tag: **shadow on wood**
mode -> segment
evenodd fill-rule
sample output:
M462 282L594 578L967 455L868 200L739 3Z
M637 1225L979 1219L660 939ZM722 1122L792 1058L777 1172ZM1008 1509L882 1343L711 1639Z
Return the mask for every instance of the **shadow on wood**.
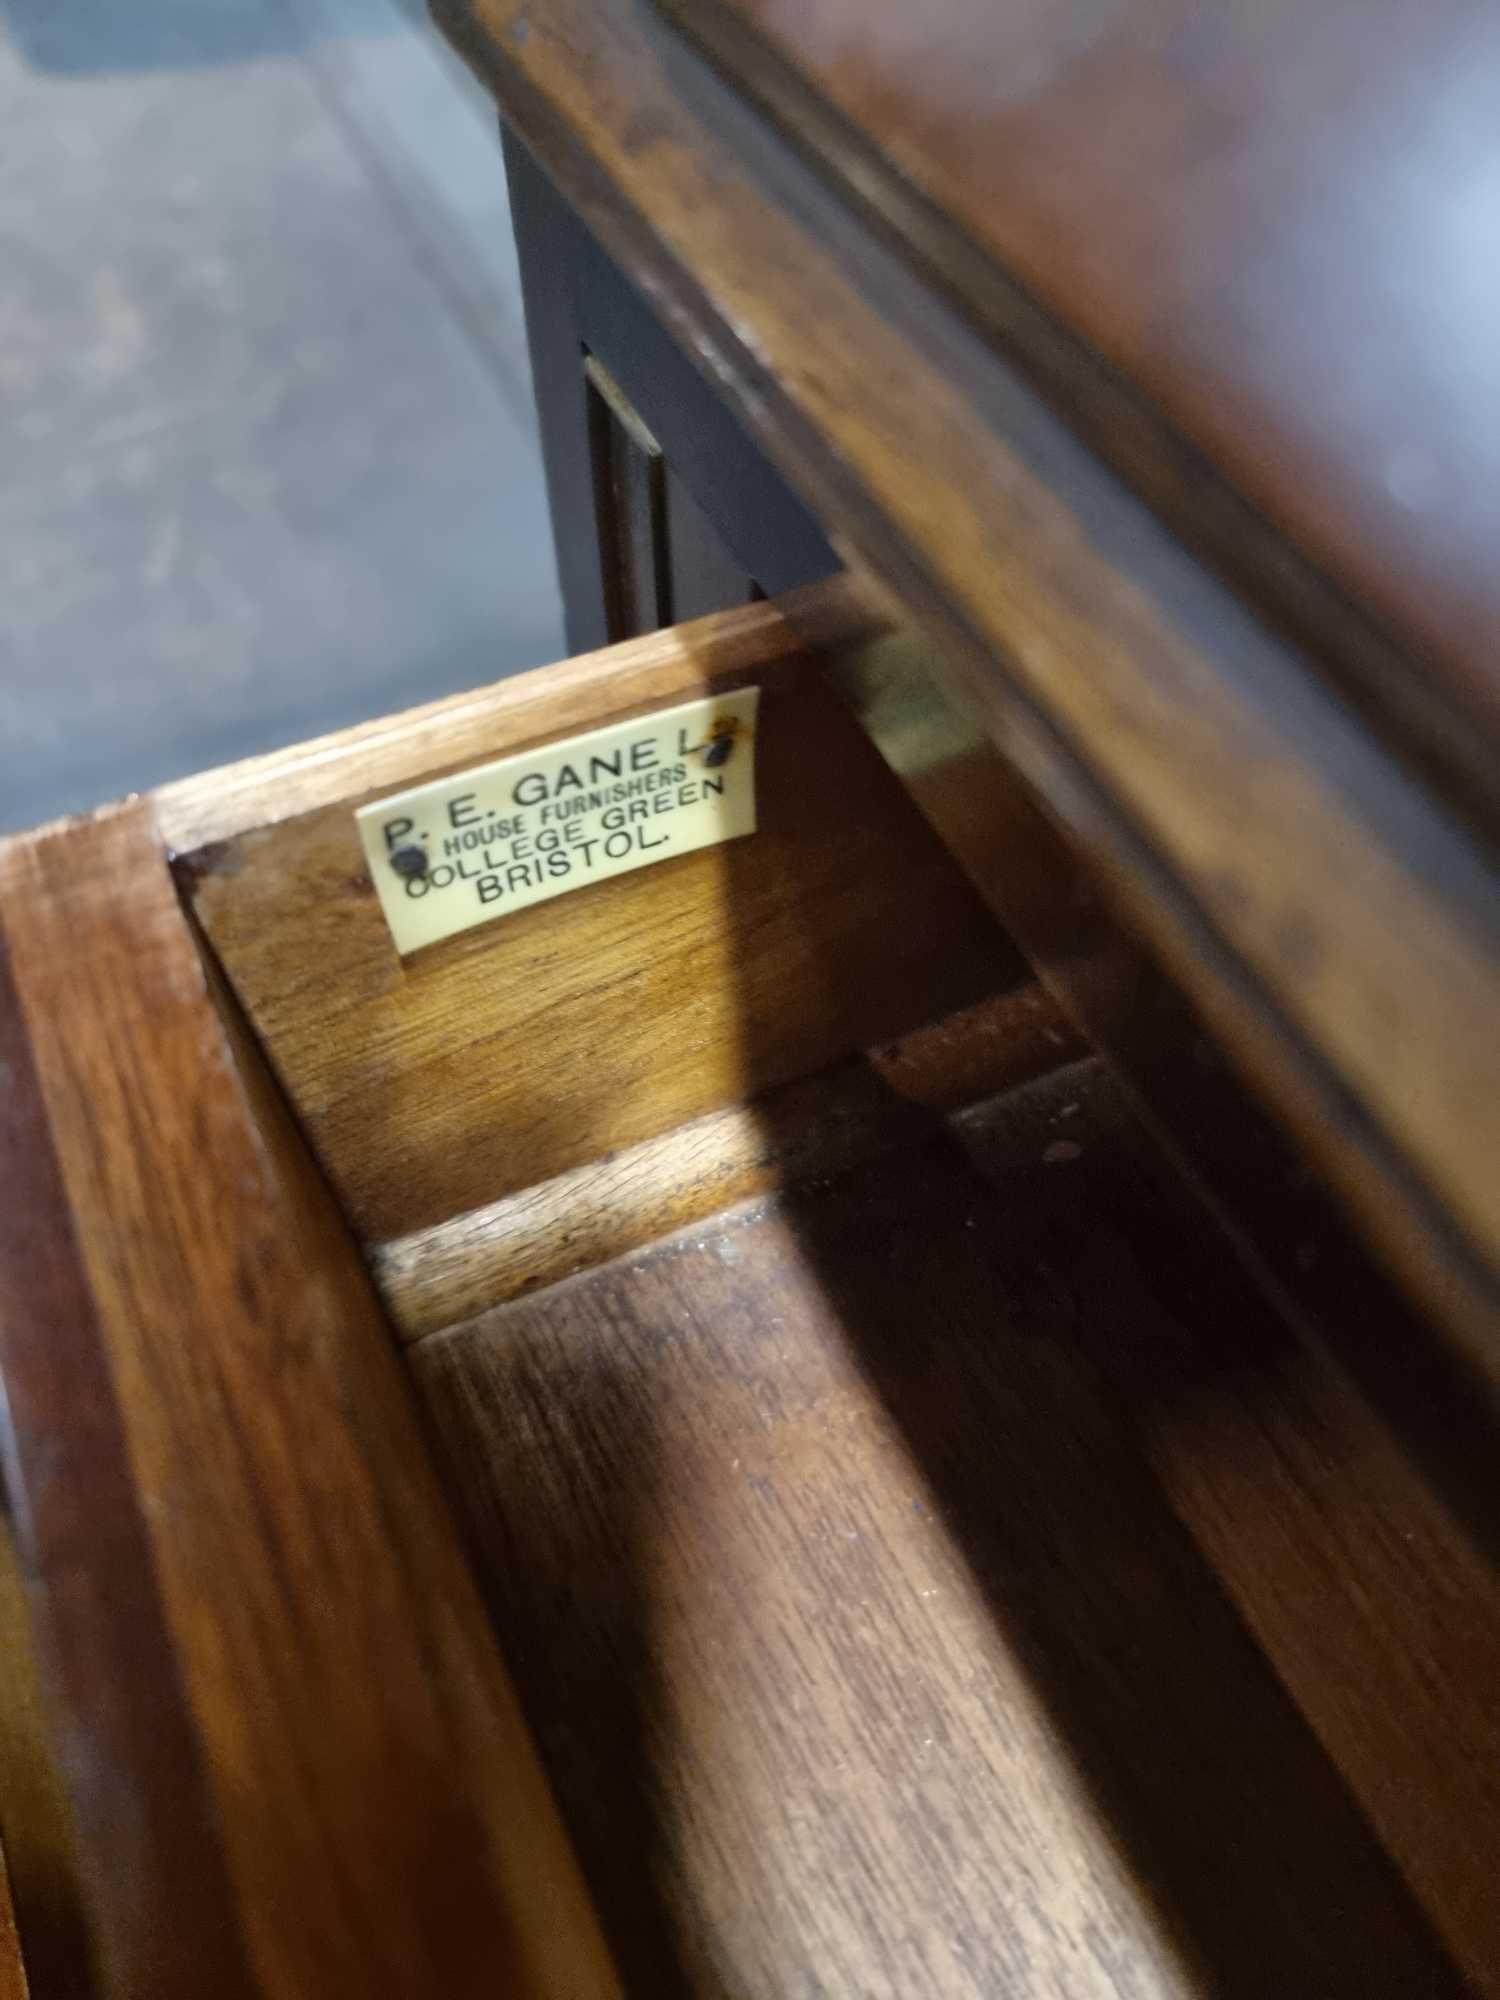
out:
M1402 1723L1356 1689L1346 1741L1301 1713L1251 1620L1278 1583L1232 1513L1216 1547L1191 1474L1212 1478L1214 1436L1158 1414L1229 1404L1251 1374L1287 1373L1285 1338L1182 1198L1152 1174L1116 1089L1090 1064L1006 1098L992 1125L962 1118L921 1146L780 1202L743 1209L417 1345L411 1352L469 1516L496 1620L630 1990L780 1994L817 1969L833 1989L908 1996L1006 1989L1329 1996L1458 1994L1463 1984L1371 1823L1370 1782ZM1462 1755L1488 1728L1473 1699L1448 1721L1429 1696L1423 1758L1477 1855L1483 1780L1463 1791ZM1472 1958L1492 1947L1482 1909L1417 1832L1404 1863ZM1399 1770L1382 1807L1402 1835ZM1284 1498L1272 1539L1305 1525ZM1484 1632L1498 1628L1479 1569ZM1347 1428L1356 1398L1329 1404Z

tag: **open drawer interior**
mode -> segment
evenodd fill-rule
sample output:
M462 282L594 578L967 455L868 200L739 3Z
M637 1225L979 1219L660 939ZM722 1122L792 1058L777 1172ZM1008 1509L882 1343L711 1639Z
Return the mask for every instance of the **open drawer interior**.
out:
M368 733L329 769L170 797L183 895L364 1254L417 1388L493 1621L628 1991L646 1994L1447 1994L1500 1978L1500 1912L1491 1877L1500 1820L1500 1599L1479 1524L1427 1472L1399 1423L1312 1323L1262 1288L1143 1127L1130 1097L1044 990L831 686L767 608L753 607ZM677 700L751 682L761 687L757 833L542 903L402 959L392 946L361 855L352 812L366 797Z

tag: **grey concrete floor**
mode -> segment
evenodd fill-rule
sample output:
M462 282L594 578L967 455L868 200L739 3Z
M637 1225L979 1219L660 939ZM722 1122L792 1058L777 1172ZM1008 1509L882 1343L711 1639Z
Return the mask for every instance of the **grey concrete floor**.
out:
M413 5L376 0L0 0L0 828L17 828L187 771L492 678L562 654L561 617L530 398L521 309L494 116Z

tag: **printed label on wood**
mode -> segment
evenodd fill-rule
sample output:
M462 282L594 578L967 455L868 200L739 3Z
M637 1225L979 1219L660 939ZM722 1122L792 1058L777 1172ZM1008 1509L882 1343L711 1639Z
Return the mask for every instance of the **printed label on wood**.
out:
M364 850L397 951L405 955L474 926L603 879L755 831L754 738L760 690L744 689L690 702L499 760L374 802L355 814Z

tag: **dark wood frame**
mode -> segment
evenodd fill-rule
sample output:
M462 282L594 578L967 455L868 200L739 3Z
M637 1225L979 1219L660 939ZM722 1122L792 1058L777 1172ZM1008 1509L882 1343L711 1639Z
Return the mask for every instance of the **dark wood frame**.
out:
M553 0L517 28L498 0L437 0L436 18L494 89L508 123L693 363L836 540L881 578L938 645L933 671L1026 781L1232 1055L1465 1355L1476 1376L1495 1380L1500 1309L1500 1087L1493 1022L1500 893L1483 827L1431 789L1421 753L1391 718L1380 731L1274 607L1239 600L1074 433L998 343L988 342L637 0Z
M597 405L591 395L584 362L596 356L658 442L664 459L749 579L768 596L832 575L840 562L813 516L686 357L508 127L502 127L507 178L524 289L528 337L569 645L575 653L634 636L648 624L621 618L616 568L631 534L618 523ZM668 619L707 612L719 573L710 567L685 606L662 605ZM668 533L663 498L654 528L658 544ZM651 559L664 569L668 553L657 545Z

